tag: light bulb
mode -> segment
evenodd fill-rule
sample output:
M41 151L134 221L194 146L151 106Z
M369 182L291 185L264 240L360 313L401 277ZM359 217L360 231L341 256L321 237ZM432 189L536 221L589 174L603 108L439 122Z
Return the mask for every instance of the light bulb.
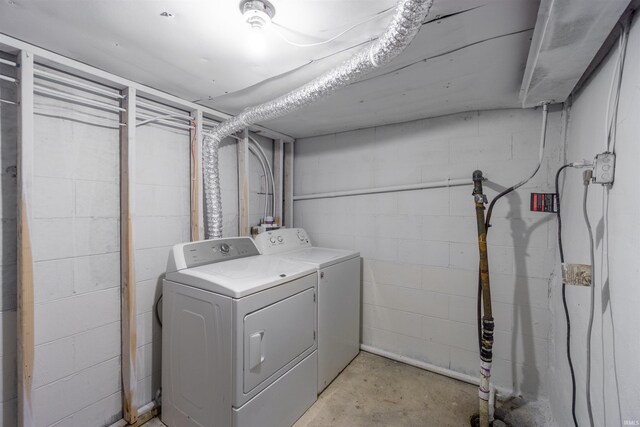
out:
M265 36L261 28L256 28L254 27L249 30L247 37L247 50L251 57L256 58L261 58L265 56L267 47L266 45Z

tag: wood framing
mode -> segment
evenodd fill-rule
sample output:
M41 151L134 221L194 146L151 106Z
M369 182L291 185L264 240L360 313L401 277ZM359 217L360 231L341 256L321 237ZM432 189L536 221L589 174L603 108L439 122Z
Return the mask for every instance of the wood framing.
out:
M121 121L120 150L121 154L120 163L121 211L120 215L121 241L121 330L122 357L123 417L128 423L133 424L137 421L138 416L135 401L137 383L136 372L137 343L136 314L135 248L133 230L134 208L136 129L136 88L126 88L123 92L124 98L121 106L126 109L121 115Z
M276 139L274 143L273 171L275 184L274 193L275 204L274 211L274 220L276 224L283 225L283 199L284 155L284 141L281 139Z
M18 426L23 427L29 427L34 425L32 402L33 367L34 357L34 292L32 247L30 235L32 202L31 198L34 169L34 62L32 52L20 51L18 55L18 76L19 84L18 99L19 103L18 126L18 190L17 216L18 220L17 229L17 312L18 398Z
M233 117L226 113L190 102L161 91L118 76L86 64L49 51L0 33L0 48L10 51L17 49L30 51L38 57L38 62L51 67L100 83L123 90L129 87L137 90L140 96L144 95L147 98L173 107L185 110L200 110L216 120L222 121ZM250 129L260 135L270 138L280 138L287 142L293 142L293 137L254 124Z
M284 173L283 177L284 185L283 184L284 194L283 210L284 218L284 226L291 228L294 226L293 207L294 198L293 189L294 163L294 143L292 142L284 145Z
M249 151L248 147L249 143L249 134L248 129L245 129L242 134L242 138L238 142L237 147L238 169L238 187L239 191L238 200L238 211L239 213L238 218L239 236L250 236L249 215L249 201L250 197L249 186Z
M199 110L195 110L190 113L194 117L193 128L190 133L191 139L190 151L191 165L191 194L190 198L191 202L191 240L196 241L204 238L203 209L203 191L202 158L203 113Z

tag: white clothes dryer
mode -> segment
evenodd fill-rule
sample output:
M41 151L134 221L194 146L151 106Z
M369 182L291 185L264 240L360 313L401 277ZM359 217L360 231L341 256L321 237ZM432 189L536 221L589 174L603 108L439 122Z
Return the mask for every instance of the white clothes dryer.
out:
M163 283L162 421L169 427L214 426L231 427L279 427L292 425L316 400L317 375L316 298L317 270L308 264L276 257L262 257L251 238L227 238L175 245L169 257L166 277Z
M330 382L358 355L360 346L361 275L361 265L359 252L327 248L313 247L304 229L280 229L259 234L255 239L257 245L264 256L277 256L284 260L307 263L314 266L318 272L318 393L325 389Z

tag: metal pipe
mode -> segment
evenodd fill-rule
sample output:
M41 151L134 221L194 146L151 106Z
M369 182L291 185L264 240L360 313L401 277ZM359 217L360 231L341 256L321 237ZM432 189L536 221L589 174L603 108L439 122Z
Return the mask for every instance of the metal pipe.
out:
M117 106L86 98L47 88L40 86L34 86L34 92L42 94L56 97L61 98L64 100L69 100L84 104L91 106L97 107L116 112L124 112L125 109Z
M113 91L109 91L80 81L69 78L45 71L38 69L34 69L34 75L41 77L48 80L64 83L77 88L84 89L90 91L116 99L122 99L125 97L118 93Z
M159 113L168 114L174 115L176 117L180 117L190 121L195 119L187 113L182 113L179 111L174 111L144 101L138 100L137 102L137 106Z
M480 352L481 362L479 392L479 423L480 427L489 427L490 419L488 400L489 400L492 357L494 322L492 314L489 271L487 241L487 234L485 218L485 204L487 200L486 196L483 192L483 188L482 183L484 179L481 171L477 170L473 172L474 191L473 192L476 214L478 234L479 258L479 272L482 291L483 310L482 327L482 344Z
M3 64L9 65L15 67L17 67L17 63L7 60L0 58L0 63Z
M0 80L9 81L7 82L17 83L17 79L12 77L7 76L0 74Z
M352 196L407 191L435 188L454 187L468 185L472 185L473 181L469 179L446 179L448 180L423 183L402 185L376 188L366 189L351 190L335 192L320 193L301 195L294 195L293 201L343 197Z
M0 99L0 103L2 103L12 105L17 105L17 103L13 101L8 100Z
M173 115L169 115L147 118L149 119L143 120L143 121L136 124L137 127L150 123L157 121L169 121L165 119L169 119L179 117L177 118L183 117L180 115L176 116L178 115L171 114ZM194 128L189 125L185 125L181 123L175 122L171 122L181 125L185 126L189 126L189 128ZM143 117L151 117L144 114L138 114L138 116Z
M206 214L208 238L221 238L223 224L218 151L221 141L229 135L257 123L284 116L331 94L341 88L360 80L375 70L389 63L409 45L419 30L432 5L433 0L399 0L392 21L384 32L373 42L336 67L322 74L315 79L283 95L262 104L246 109L236 116L228 119L212 130L204 133L203 160Z
M179 129L183 129L188 130L194 129L194 127L190 125L178 123L179 122L172 121L158 117L151 116L146 114L142 114L138 111L137 118L141 118L146 120L140 123L144 124L145 122L148 123L155 122ZM141 124L138 124L139 127Z

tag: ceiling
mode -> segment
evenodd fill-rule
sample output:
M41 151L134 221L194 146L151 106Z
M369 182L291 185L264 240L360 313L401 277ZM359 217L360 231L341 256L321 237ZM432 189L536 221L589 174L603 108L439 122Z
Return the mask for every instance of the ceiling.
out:
M292 89L336 65L383 31L392 15L385 12L330 43L304 48L289 45L272 29L263 29L265 46L260 55L249 53L249 28L243 21L236 0L0 0L0 32L191 101L233 114ZM286 117L265 123L267 127L297 137L314 135L478 109L520 107L518 97L539 5L538 0L435 0L435 4L415 40L392 64L327 98ZM320 42L395 5L395 0L271 0L276 8L275 29L297 43Z

